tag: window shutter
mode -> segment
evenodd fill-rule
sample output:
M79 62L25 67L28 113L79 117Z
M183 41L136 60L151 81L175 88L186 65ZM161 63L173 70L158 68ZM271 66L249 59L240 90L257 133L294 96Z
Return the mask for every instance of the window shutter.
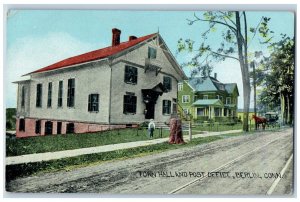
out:
M91 111L91 93L88 97L88 111Z
M24 107L25 105L25 88L26 87L22 86L21 99L21 107Z
M96 109L94 110L99 111L99 94L96 94Z
M133 102L132 106L133 108L132 112L135 113L136 113L136 107L137 97L136 96L132 96L132 104Z

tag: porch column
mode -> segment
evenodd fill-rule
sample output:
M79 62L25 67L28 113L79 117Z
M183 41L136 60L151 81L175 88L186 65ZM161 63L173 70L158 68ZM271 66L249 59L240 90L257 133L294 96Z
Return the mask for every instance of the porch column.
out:
M214 113L214 106L212 106L211 111L211 118L214 118L215 114Z
M211 107L209 105L209 120L211 117Z
M224 117L224 108L222 108L221 117Z

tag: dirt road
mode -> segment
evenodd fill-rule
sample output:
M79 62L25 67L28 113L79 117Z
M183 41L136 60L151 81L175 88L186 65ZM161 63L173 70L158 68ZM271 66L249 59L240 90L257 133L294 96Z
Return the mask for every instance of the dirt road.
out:
M169 151L149 156L104 163L87 167L75 169L71 171L63 171L52 173L17 179L8 183L7 190L13 192L41 192L78 193L125 194L191 194L195 195L200 194L231 194L229 195L242 194L252 195L261 194L277 194L281 195L292 194L293 190L293 159L291 156L293 152L293 133L292 129L285 129L279 132L266 132L227 138L203 145ZM290 163L286 164L290 158Z

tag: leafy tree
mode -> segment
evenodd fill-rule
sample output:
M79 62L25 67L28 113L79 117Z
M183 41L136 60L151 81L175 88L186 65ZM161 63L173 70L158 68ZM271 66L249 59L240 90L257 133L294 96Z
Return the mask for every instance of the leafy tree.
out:
M193 19L188 19L188 23L191 25L198 22L204 22L209 24L209 28L202 33L201 38L203 41L198 48L195 49L195 42L190 39L182 40L181 38L178 42L178 52L187 51L196 53L194 57L188 62L182 65L185 66L192 67L191 75L194 76L200 72L202 76L208 76L211 72L213 67L211 65L212 61L223 61L226 59L231 59L239 61L243 82L244 113L243 122L243 130L248 132L248 119L250 99L250 90L251 92L249 73L249 58L248 51L249 45L256 37L257 32L261 39L260 43L265 44L271 41L272 37L270 34L274 32L269 30L268 25L270 18L266 17L262 17L260 21L255 27L248 27L246 12L232 11L225 12L221 11L215 12L209 11L204 13L202 18L195 14ZM206 44L208 37L218 30L216 28L221 28L221 34L217 37L221 38L219 48L215 49L209 45Z
M284 124L285 123L291 124L293 119L294 97L294 79L295 57L295 45L294 40L282 34L282 38L279 42L273 43L269 47L272 52L268 59L265 63L265 73L264 92L260 96L260 100L262 103L267 102L280 104L281 114L282 119Z

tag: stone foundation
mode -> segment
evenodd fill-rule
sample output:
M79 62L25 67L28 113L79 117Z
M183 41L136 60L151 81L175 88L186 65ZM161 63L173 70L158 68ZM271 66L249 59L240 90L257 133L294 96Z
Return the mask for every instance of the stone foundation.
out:
M121 124L118 125L100 124L91 123L73 122L66 121L50 120L35 119L29 118L24 118L25 122L25 130L20 130L20 118L17 118L16 127L16 137L20 138L24 137L43 136L46 134L46 130L45 125L48 120L52 123L52 132L46 135L54 135L58 134L58 122L61 122L61 133L59 134L66 134L67 132L67 124L73 123L74 125L74 129L73 133L86 133L103 131L117 129L123 128L127 128L128 126L129 125ZM39 133L36 133L36 121L37 121L40 120L41 124ZM128 127L137 127L137 124L133 124Z

